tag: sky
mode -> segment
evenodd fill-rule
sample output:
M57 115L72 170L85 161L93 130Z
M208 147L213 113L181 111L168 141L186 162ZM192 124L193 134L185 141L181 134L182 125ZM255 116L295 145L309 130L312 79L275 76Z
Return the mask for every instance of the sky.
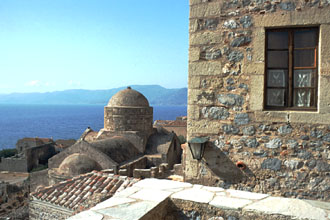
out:
M160 85L167 88L176 88L187 87L189 1L185 0L45 0L0 0L0 93L15 93L60 91L70 89L107 89L130 85Z

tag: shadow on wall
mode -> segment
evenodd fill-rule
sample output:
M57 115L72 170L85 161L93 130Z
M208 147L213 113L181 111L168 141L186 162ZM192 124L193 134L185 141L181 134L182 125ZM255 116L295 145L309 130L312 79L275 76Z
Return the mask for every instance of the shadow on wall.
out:
M204 162L207 167L212 171L212 175L215 175L220 179L225 182L232 183L238 183L246 180L250 178L255 177L254 173L247 167L246 166L242 166L242 164L237 164L227 157L227 155L218 148L216 146L212 146L210 142L206 147L204 155Z

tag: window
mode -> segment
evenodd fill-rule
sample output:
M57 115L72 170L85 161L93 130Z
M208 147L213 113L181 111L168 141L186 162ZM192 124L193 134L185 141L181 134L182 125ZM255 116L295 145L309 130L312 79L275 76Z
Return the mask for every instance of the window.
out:
M293 28L291 29L271 29L266 31L266 57L265 90L265 97L264 101L265 105L265 109L276 110L316 110L317 106L317 89L318 69L317 65L318 45L318 28Z

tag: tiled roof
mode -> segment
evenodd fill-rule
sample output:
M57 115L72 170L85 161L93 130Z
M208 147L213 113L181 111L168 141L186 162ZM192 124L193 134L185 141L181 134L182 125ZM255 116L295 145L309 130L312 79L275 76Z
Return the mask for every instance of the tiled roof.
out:
M166 126L181 127L186 127L187 125L187 121L185 120L156 120L154 123L154 125L158 125L166 127Z
M92 172L78 176L68 180L59 183L54 185L42 188L31 194L32 200L37 200L46 202L73 210L77 210L82 204L90 203L87 201L97 194L101 195L102 199L106 199L111 197L117 192L119 192L128 187L139 181L139 179L122 176L115 175L108 173L105 171L92 171Z
M53 139L49 138L39 138L35 137L37 138L26 137L26 138L19 139L22 141L40 141L44 143L54 142L53 141Z

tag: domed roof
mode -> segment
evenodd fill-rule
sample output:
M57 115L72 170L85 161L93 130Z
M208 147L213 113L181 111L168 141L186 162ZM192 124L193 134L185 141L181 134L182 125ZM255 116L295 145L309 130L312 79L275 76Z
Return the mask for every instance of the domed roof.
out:
M126 138L122 136L115 136L113 137L101 140L93 141L95 142L90 143L91 146L99 150L110 157L113 160L118 163L122 163L129 160L137 157L141 155L140 154L139 152L131 142Z
M130 88L132 87L127 87L127 89L122 90L117 93L109 100L108 105L110 107L120 106L121 107L127 106L132 107L149 107L149 103L145 96L139 92L133 89Z
M94 160L87 156L88 155L77 153L75 153L71 155L64 159L59 167L58 171L62 173L70 176L83 174L94 170L101 170L101 166Z

